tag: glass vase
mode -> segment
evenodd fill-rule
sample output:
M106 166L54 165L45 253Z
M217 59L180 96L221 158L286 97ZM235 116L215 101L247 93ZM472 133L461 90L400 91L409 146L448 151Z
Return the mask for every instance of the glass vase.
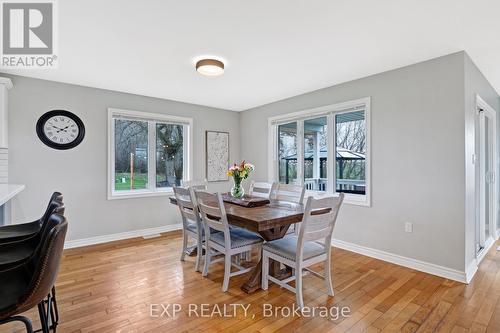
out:
M234 184L232 188L231 189L231 196L235 198L242 198L244 195L244 189L242 185L242 179L240 178L233 178L234 182Z

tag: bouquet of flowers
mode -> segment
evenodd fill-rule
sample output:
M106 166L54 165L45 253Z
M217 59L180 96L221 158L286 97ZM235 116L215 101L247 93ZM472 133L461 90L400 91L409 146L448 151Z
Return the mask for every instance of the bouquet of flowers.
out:
M234 185L231 190L231 194L233 197L240 198L244 196L244 190L242 186L242 180L247 179L251 172L255 169L254 165L247 163L243 160L239 165L235 164L232 165L227 172L228 177L233 177Z

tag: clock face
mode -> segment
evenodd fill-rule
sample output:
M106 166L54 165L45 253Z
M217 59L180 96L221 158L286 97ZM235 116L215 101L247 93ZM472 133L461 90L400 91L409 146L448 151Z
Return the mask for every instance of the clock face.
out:
M79 117L69 111L61 110L54 110L48 112L41 116L37 123L36 129L39 139L48 146L55 149L68 149L73 148L82 142L85 132L85 128L83 123Z
M48 119L45 123L43 129L45 136L53 142L57 144L67 144L72 142L76 140L78 136L79 132L79 128L75 121L69 117L63 116L53 116Z

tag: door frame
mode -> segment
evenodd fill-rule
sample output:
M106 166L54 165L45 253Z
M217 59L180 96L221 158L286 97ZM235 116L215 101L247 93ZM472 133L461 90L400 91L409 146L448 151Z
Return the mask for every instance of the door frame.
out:
M480 234L476 236L476 245L478 240L483 246L482 250L476 251L476 257L479 263L484 257L490 248L498 238L497 223L497 219L498 205L497 201L498 195L498 186L496 181L498 168L497 133L497 129L496 114L495 110L478 95L476 95L476 113L478 117L479 125L479 170L479 189L478 194L479 204L476 209L476 215L479 219L480 229ZM485 149L486 149L484 136L485 124L486 117L490 118L493 126L490 126L491 133L489 139L492 145L492 150L490 158L493 164L493 188L490 193L490 214L489 225L490 237L486 238L481 228L484 228L485 213L482 209L485 204L485 185L487 176L483 167L485 163Z

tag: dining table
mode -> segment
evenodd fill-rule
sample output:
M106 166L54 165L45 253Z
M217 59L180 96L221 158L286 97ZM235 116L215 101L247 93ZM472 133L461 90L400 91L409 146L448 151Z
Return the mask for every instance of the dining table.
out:
M270 241L283 238L286 234L291 225L302 221L304 210L304 204L275 200L269 200L269 203L256 207L245 207L229 202L224 202L228 223L234 226L240 227L259 234L265 241ZM252 293L259 289L261 285L262 261L262 255L259 263L255 266L246 282L242 285L241 289L247 293ZM269 274L280 280L291 276L291 268L280 269L280 262L270 260ZM177 205L177 199L173 196L169 198L171 203Z

